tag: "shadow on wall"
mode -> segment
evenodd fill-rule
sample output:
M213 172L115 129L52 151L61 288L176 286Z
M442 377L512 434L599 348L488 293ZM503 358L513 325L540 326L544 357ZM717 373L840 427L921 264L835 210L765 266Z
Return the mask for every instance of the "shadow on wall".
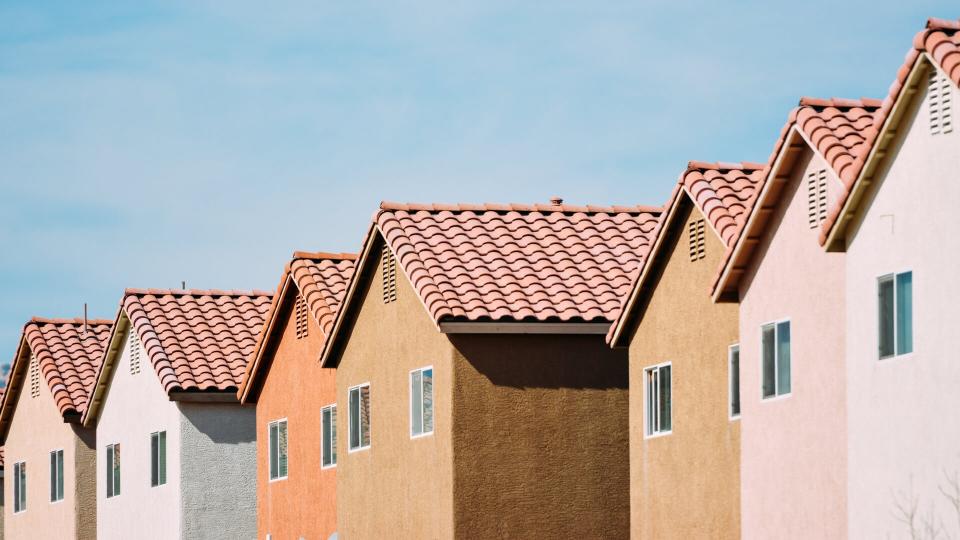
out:
M212 410L218 406L198 407L181 407L181 411L186 421L200 433L206 436L215 444L233 444L254 443L256 437L255 424L248 415L236 414L217 414ZM234 409L227 412L236 412Z
M602 335L505 335L453 334L448 336L456 350L469 364L494 385L520 388L628 389L628 354L626 349L609 349Z

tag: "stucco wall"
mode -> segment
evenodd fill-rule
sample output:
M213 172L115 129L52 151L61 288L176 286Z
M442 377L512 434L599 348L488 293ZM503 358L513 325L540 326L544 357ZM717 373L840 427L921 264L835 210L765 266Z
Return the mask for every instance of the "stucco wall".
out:
M256 406L257 426L257 454L258 536L264 539L268 533L278 539L316 538L326 540L336 529L336 468L321 469L321 408L336 401L335 369L321 368L318 361L323 335L313 318L308 316L308 336L297 340L295 323L289 325L292 301L278 314L278 343L265 353L264 361L272 357ZM284 418L288 420L288 479L269 482L268 428L269 422ZM346 420L346 406L338 408L338 425ZM294 300L295 287L287 300Z
M234 404L178 403L182 415L180 484L182 490L181 537L188 540L219 539L256 539L256 415L253 407Z
M453 412L455 538L626 538L629 534L629 484L627 351L609 349L602 335L574 336L540 335L473 335L450 335L456 349Z
M5 536L12 539L25 538L38 539L93 538L95 531L87 519L96 512L95 500L89 498L89 488L78 487L78 481L89 480L83 473L89 466L77 468L78 459L90 458L89 454L78 454L77 432L92 438L89 431L64 423L47 384L41 379L39 397L31 397L28 373L23 389L17 399L16 409L5 444L5 470L12 478L15 462L25 461L27 469L27 510L14 515L13 495L14 481L4 482L4 499L11 502L3 507ZM64 500L54 503L50 503L50 452L56 449L64 450ZM78 507L84 514L84 529L78 529Z
M835 197L838 182L820 157L808 152L797 160L791 180L784 190L751 266L741 283L740 326L741 352L741 523L743 538L840 538L846 534L846 373L844 367L844 254L825 252L818 243L818 229L808 226L806 184L801 181L809 170L828 169L831 197ZM763 401L761 381L761 324L789 318L791 322L792 394Z
M956 303L960 296L960 281L956 276L960 263L960 224L957 211L960 200L960 130L957 126L960 93L953 87L954 133L933 136L929 132L926 88L921 91L898 128L900 135L891 148L873 190L864 201L861 216L847 236L847 364L849 387L849 463L850 538L910 537L908 528L898 520L897 504L908 507L913 500L918 506L917 526L928 520L944 527L943 532L954 538L960 536L957 514L937 488L952 490L945 475L960 474L960 393L960 363L953 339L960 322ZM914 354L878 361L877 277L907 270L913 270L913 304Z
M100 411L97 426L97 474L98 536L101 540L110 539L121 540L138 537L148 530L154 538L179 538L181 530L180 465L180 414L175 403L170 402L144 352L141 352L141 370L139 374L131 375L129 341L124 337L124 346L116 365ZM150 433L166 430L167 484L151 488L151 444ZM106 498L106 445L119 443L121 450L121 492L119 496Z
M383 304L381 266L378 262L349 335L336 375L338 420L337 516L340 539L385 538L453 538L453 461L451 439L452 347L435 326L402 272L397 277L397 301ZM434 368L434 435L415 439L410 438L410 411L409 370L429 366ZM365 450L348 453L348 387L370 382L371 447Z
M728 352L730 346L738 341L738 305L731 303L713 304L708 292L725 248L709 226L706 235L706 256L698 261L690 261L686 232L691 221L705 218L683 195L683 203L661 249L665 259L649 283L654 288L629 346L630 366L631 538L740 538L740 441L739 420L730 420ZM672 434L645 438L645 368L671 361Z

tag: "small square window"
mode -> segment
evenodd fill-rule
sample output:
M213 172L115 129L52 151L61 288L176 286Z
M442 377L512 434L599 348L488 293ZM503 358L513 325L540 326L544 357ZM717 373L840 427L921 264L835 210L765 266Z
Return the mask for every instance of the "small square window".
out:
M883 276L878 279L879 328L878 335L879 358L884 359L913 352L912 307L912 271L899 273Z
M671 364L667 363L645 369L646 409L646 436L669 434L672 430L671 374Z

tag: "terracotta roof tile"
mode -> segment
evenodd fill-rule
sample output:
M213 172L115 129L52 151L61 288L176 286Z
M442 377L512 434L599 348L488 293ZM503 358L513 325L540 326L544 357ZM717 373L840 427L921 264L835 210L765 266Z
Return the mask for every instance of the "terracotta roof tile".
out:
M765 175L765 165L755 163L711 163L691 161L680 179L680 183L712 225L714 229L727 246L732 245L739 236L749 210Z
M619 308L620 300L629 289L631 275L638 269L648 252L661 208L578 206L559 204L495 204L473 205L405 204L384 202L375 218L376 224L429 312L437 323L445 319L471 320L611 321Z
M34 317L24 327L24 338L37 361L61 414L65 415L72 412L83 414L86 409L91 388L98 372L104 348L114 322L107 320L87 320L85 333L83 319L51 319Z
M236 390L245 370L247 361L263 325L273 294L260 291L178 290L155 289L127 289L121 305L137 334L165 390Z
M960 87L960 20L949 20L929 18L924 29L915 35L911 48L906 55L905 59L879 108L875 113L876 119L874 127L864 134L866 151L849 166L849 170L841 177L846 187L837 203L833 206L822 226L819 240L821 244L825 244L844 207L855 182L863 169L867 155L894 106L915 64L924 54L928 54L954 84Z

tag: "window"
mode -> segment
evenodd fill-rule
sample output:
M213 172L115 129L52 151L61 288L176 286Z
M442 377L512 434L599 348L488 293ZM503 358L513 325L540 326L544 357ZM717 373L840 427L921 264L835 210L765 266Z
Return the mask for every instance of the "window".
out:
M305 300L302 295L298 295L295 304L295 321L296 335L297 339L301 339L307 337L308 333L308 329L307 308Z
M645 369L646 405L646 432L648 436L670 433L672 428L671 421L671 365L668 363Z
M411 371L410 376L411 388L410 392L411 406L411 437L433 434L433 389L432 366Z
M34 398L38 397L40 392L40 371L37 359L36 359L35 355L31 354L29 366L30 380L31 397Z
M287 419L272 422L268 425L269 437L269 468L270 480L287 479L288 469L288 450Z
M383 303L390 303L397 300L396 269L396 260L394 255L387 245L384 245L382 249L382 287Z
M163 431L151 433L151 487L154 487L166 484L166 432Z
M351 451L369 448L370 444L370 406L369 402L370 394L370 387L369 382L349 389L349 407L348 411L349 431L349 450Z
M135 331L131 328L130 333L129 331L128 345L130 357L130 373L134 375L141 373L141 348L139 339Z
M117 443L106 446L106 497L109 498L120 495L120 444Z
M335 467L337 462L336 447L337 406L334 404L321 408L322 430L322 468L326 468Z
M14 513L22 512L26 510L26 492L27 488L26 471L26 463L21 461L14 464Z
M879 357L883 359L912 352L913 348L912 323L912 271L881 276L878 280L879 312Z
M728 353L729 359L729 385L730 405L729 414L731 419L739 418L740 414L740 375L739 362L740 348L738 344L730 346Z
M790 322L784 321L762 325L762 389L764 398L788 394L791 392L791 345Z
M63 500L64 496L64 482L63 473L64 463L63 450L50 451L50 502L57 502Z
M705 219L697 219L690 222L688 234L690 261L696 261L705 258Z
M931 135L944 134L952 132L952 83L949 78L933 66L929 77L928 94L928 110Z
M826 169L819 169L821 170L809 172L807 176L808 192L808 223L811 228L816 228L826 219L827 209L827 180Z

